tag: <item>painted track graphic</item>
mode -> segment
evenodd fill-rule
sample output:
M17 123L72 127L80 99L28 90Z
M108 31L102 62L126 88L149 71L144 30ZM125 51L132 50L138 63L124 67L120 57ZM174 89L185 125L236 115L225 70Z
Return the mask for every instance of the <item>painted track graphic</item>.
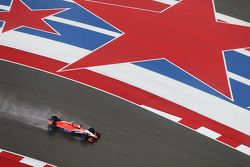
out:
M246 80L242 79L249 77L243 71L247 72L247 67L242 69L236 67L230 62L236 62L232 58L237 54L242 54L241 50L228 51L228 53L224 53L224 57L226 61L227 73L230 78L229 81L231 91L233 91L234 101L226 97L209 85L179 66L163 59L154 60L142 62L119 64L108 66L91 67L79 70L71 69L67 64L79 58L73 56L73 60L64 55L62 61L54 60L50 58L33 56L29 53L18 50L9 50L4 46L1 48L3 59L21 64L45 71L74 80L81 83L82 82L86 84L103 90L128 100L133 103L143 107L157 114L168 118L185 125L192 129L224 143L243 152L248 153L249 139L246 122L248 115L243 116L246 110L241 108L247 108L249 104L247 100L240 99L247 99L248 95L240 92L248 91L248 87L243 87ZM197 97L200 99L208 97L214 100L212 104L219 104L205 110L213 113L212 117L208 115L204 115L204 110L200 113L199 105L197 109L184 105L183 101L179 102L175 100L174 101L182 104L177 106L171 102L172 94L168 95L164 94L158 94L154 89L159 89L168 92L169 90L160 88L162 84L156 85L151 81L153 89L149 88L144 88L147 84L140 85L136 79L142 70L144 70L142 75L154 74L151 79L157 74L156 78L166 75L168 80L167 83L172 82L174 86L180 83L182 88L187 88L182 93L189 90L196 92L198 91ZM94 26L83 23L77 26L83 26L85 30L94 28L103 34L104 29L106 34L112 34L113 38L99 37L97 39L102 38L103 42L93 48L90 44L88 50L93 50L107 46L127 34L121 28L117 29L101 20L97 20ZM223 110L227 108L232 111L226 111L230 114L218 119L219 116L213 111L218 108ZM54 16L49 18L49 20L64 22L67 15ZM132 80L126 76L123 70L124 68L136 74ZM161 71L153 66L163 66L168 71ZM84 48L76 51L81 54L85 51L85 54L90 54ZM16 37L22 33L26 33L26 30L17 30ZM165 73L170 70L179 75L173 76L168 76L172 74ZM242 114L234 115L233 110L238 110ZM223 17L218 20L223 21L230 22ZM2 37L9 37L10 33L6 32L7 35L2 35ZM182 94L180 97L175 92L173 96L183 98ZM38 32L30 32L33 37ZM237 120L229 119L233 116L236 116ZM202 115L193 114L193 110L197 112ZM147 77L146 79L139 82L147 83ZM96 28L101 25L105 27L101 29ZM167 78L161 78L160 82L164 81ZM177 79L181 76L185 81ZM44 54L42 49L38 54ZM201 101L201 104L207 105L207 103ZM75 43L77 48L82 47ZM248 21L243 21L240 23L244 24ZM64 29L59 32L65 33ZM76 26L76 21L72 23ZM182 100L186 101L185 96ZM126 84L132 84L132 87ZM195 93L193 99L195 102ZM71 46L72 42L68 41ZM246 48L243 53L247 52ZM45 54L50 55L47 51ZM170 91L174 89L170 87ZM240 120L241 124L237 124ZM22 57L17 56L22 54ZM171 100L166 102L166 99ZM80 116L76 115L77 119ZM56 39L59 41L63 39ZM236 61L243 61L241 59ZM237 57L243 57L241 55ZM189 103L192 104L191 100Z
M4 150L0 150L0 154L1 164L3 166L14 166L27 167L34 166L49 167L53 167L53 165L28 157L14 153Z
M250 163L250 158L246 155L181 126L171 121L167 120L139 107L115 97L106 94L94 89L51 75L31 69L5 62L1 62L1 71L7 70L9 75L1 74L1 90L3 91L1 96L8 100L10 105L3 107L8 111L25 111L29 110L28 114L33 113L32 117L28 121L21 116L14 114L9 116L1 113L0 122L1 131L0 146L1 148L59 166L81 166L84 164L91 166L163 166L205 166L203 167L220 166L230 167L238 166L247 167ZM54 136L48 136L46 128L46 116L54 112L66 119L75 121L92 126L102 133L102 138L93 145L85 144L73 138L58 134ZM33 125L32 120L38 121L43 118L43 126L34 124Z

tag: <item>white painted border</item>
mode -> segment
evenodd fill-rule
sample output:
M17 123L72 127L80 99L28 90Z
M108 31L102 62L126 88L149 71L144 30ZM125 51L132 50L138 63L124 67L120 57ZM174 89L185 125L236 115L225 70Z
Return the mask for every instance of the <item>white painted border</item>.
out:
M236 150L237 150L246 154L250 156L250 147L243 145L241 145L237 147Z
M250 80L241 76L228 71L227 74L229 77L230 78L242 83L246 84L246 85L250 86Z
M218 22L221 22L218 20L221 20L228 23L242 26L250 27L250 23L236 18L229 16L216 12L215 11L215 15L216 17Z
M242 54L247 56L250 57L250 51L246 49L236 49L233 51L235 51ZM249 47L248 49L250 49Z
M182 126L193 131L200 133L200 134L210 138L215 141L224 145L228 147L243 153L249 156L250 156L250 149L249 147L242 144L236 148L229 145L219 140L216 139L221 136L223 136L222 135L205 127L201 127L197 129L194 129L185 125L185 124L180 123L180 121L177 121L177 123L175 118L176 116L168 114L169 115L166 119L172 120L168 118L172 116L174 117L173 121ZM153 111L156 109L153 109L150 107L143 105L140 106L147 110L161 116L162 115L157 113L161 112L163 112L158 110L156 111L158 112ZM177 117L178 119L180 118L178 117Z
M126 33L124 32L119 29L115 27L104 19L99 16L96 15L96 14L85 8L79 4L75 2L74 2L75 4L82 8L90 13L104 22L110 26L116 29L121 32L121 33L120 37L124 35ZM58 70L58 72L68 71L75 70L79 70L75 68L73 69L66 69L66 70L64 69L71 65L75 63L76 62L72 62ZM111 40L103 45L102 45L91 52L94 52L99 49L107 45L117 39L118 38L115 38ZM83 69L85 68L80 68Z
M153 0L153 1L169 5L171 6L167 7L161 11L151 10L142 8L138 8L129 6L115 4L111 3L107 3L96 0L85 0L85 1L102 4L106 5L110 5L120 7L132 9L145 11L148 12L161 13L165 12L165 11L183 1L183 0L178 1L176 0ZM220 22L222 22L219 20L225 21L221 23L224 23L229 24L233 24L237 25L250 27L250 23L246 21L241 20L218 12L216 12L214 0L212 0L214 10L215 20L215 21Z
M45 21L45 19L46 17L42 18L41 21L43 21L47 26L51 28L54 32L51 32L40 29L39 30L40 31L41 31L53 34L61 35L60 33L49 24ZM69 10L69 8L54 8L52 9L45 9L47 10L62 10L60 11L59 11L51 15L54 15L65 12L67 10ZM21 0L19 1L27 8L31 11L43 11L44 9L36 9L34 10L32 9L26 4ZM11 3L9 7L10 9L8 10L11 10L11 6L12 8L13 1L11 1ZM17 27L13 29L9 30L9 31L17 29L23 26L19 26L20 27ZM36 28L30 27L29 28L37 30ZM4 27L5 25L5 20L4 23L2 27ZM3 12L7 12L5 11L0 11L0 13ZM2 28L0 34L1 34L3 28ZM26 25L22 25L24 26Z
M0 58L0 60L11 63L25 67L40 71L48 74L53 75L57 77L58 77L71 81L81 85L84 85L99 91L110 95L114 97L118 98L127 102L136 106L140 107L142 106L138 104L121 97L114 94L110 93L106 91L90 85L80 82L79 81L68 78L55 73L50 72L40 69L30 66L26 65L11 61L3 59ZM216 141L229 147L236 150L235 148L229 145L218 140L216 140ZM180 123L181 122L175 122L177 123L193 131L195 130L185 125ZM244 152L241 151L243 150L238 149L238 151L247 154ZM1 148L0 150L1 152Z
M75 3L74 0L62 0L68 2Z
M175 0L152 0L154 1L162 3L169 5L172 5L170 6L175 5L181 1Z
M216 139L222 135L220 134L218 134L218 133L211 130L205 127L201 127L197 129L196 128L196 132L198 132L212 139Z
M16 31L9 31L4 33L0 34L0 45L1 45L32 53L60 61L68 63L71 63L77 61L92 52L90 51L82 48L67 44L59 42L45 38L42 38L37 36L24 33ZM63 47L63 52L62 50Z
M174 122L180 122L178 121L182 120L182 118L169 114L155 109L144 105L140 105L141 107L154 113L160 116L170 120Z
M116 38L121 36L121 33L119 33L105 29L98 27L87 24L82 23L67 19L58 17L56 16L49 16L47 17L46 18L46 19L57 22L61 23L66 24L77 27L84 29L90 30L96 32L107 35L111 36Z
M148 9L133 7L129 6L121 5L110 3L103 2L96 0L84 0L88 2L103 4L103 5L107 5L114 6L125 8L139 10L149 12L157 13L161 13L165 11L171 7L173 6L170 6L161 11L152 10Z
M1 5L0 4L0 9L3 10L9 11L10 9L10 7L9 6Z
M48 163L37 160L23 155L9 151L2 149L0 149L0 153L4 151L5 152L9 152L7 153L13 154L24 158L19 161L16 162L18 162L29 165L36 167L42 167L46 165L49 165L53 167L57 167L56 166Z
M93 26L62 18L53 15L57 14L70 9L66 7L64 10L42 19L45 23L51 27L45 20L46 19L74 26L86 29L115 37L115 38L111 40L107 43L103 45L99 46L99 47L92 51L75 46L63 43L48 39L39 37L32 35L11 30L1 34L2 28L0 28L0 45L1 45L13 48L36 54L53 59L64 62L69 64L61 69L62 70L80 59L84 58L84 57L98 49L106 45L124 34L123 32L119 30L122 33L119 33ZM76 3L80 7L89 12L112 27L118 30L117 28L107 22L103 19ZM29 10L33 10L21 0L19 1L24 4ZM35 11L44 10L42 9L36 9ZM62 53L61 48L64 48L64 51ZM75 2L71 0L67 2ZM12 7L13 0L10 5ZM59 36L60 35L56 30L55 30ZM40 45L33 45L38 43ZM4 23L2 27L4 27L5 21ZM62 8L55 8L60 9Z
M72 79L61 76L57 74L46 71L36 68L22 64L15 62L9 61L4 59L0 59L1 60L7 62L8 62L19 65L26 67L27 67L40 71L50 74L55 75L55 76L63 78L77 83L80 84L93 88L100 91L108 94L123 100L133 104L137 106L139 106L139 105L128 100L113 94L95 87L88 85ZM76 3L73 0L64 0L69 2ZM222 142L217 140L219 142L232 148L234 148ZM187 127L189 129L194 130L184 125L181 125ZM242 152L240 148L238 151L241 151ZM77 5L81 6L78 4L77 4ZM123 34L125 34L124 31ZM93 14L92 11L91 13ZM106 22L105 19L104 21ZM1 153L1 148L0 151ZM250 109L250 106L249 107Z
M28 157L24 157L23 159L18 162L29 165L35 167L43 167L48 164L46 163L41 161Z
M234 104L202 91L191 86L185 84L181 82L160 74L132 64L126 63L120 64L100 66L86 68L92 71L118 80L146 91L170 101L184 107L189 109L199 114L221 123L222 124L228 126L241 132L250 135L250 127L249 125L250 115L249 111Z

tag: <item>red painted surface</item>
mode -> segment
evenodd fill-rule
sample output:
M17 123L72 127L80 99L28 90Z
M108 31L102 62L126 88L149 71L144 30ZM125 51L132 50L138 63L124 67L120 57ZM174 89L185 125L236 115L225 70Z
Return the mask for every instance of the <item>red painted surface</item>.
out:
M23 164L25 163L19 162L24 158L26 157L24 156L15 154L10 152L5 151L1 151L3 152L0 152L0 167L31 167L31 165ZM46 164L46 165L42 167L52 167L52 165Z
M0 154L0 157L2 157L13 160L17 161L21 161L19 160L23 159L23 157L18 155L14 154L4 151L3 150Z
M202 124L201 124L196 121L186 119L182 119L182 120L178 122L186 126L195 130L201 127Z
M249 28L215 22L211 0L186 0L168 10L162 14L117 7L78 0L82 5L100 16L121 30L125 32L123 36L68 67L69 68L76 68L97 65L133 61L164 57L173 62L218 90L228 96L230 95L226 78L224 64L222 57L221 50L241 47L245 47L250 43L250 39L246 38L242 41L242 36L250 36ZM183 118L182 123L194 129L203 126L216 132L224 136L218 139L234 147L240 143L250 147L250 136L235 130L203 116L174 103L140 89L111 78L89 71L85 69L72 71L56 72L68 64L48 58L22 51L2 46L0 46L0 58L22 64L39 69L86 84L105 91L128 100L139 105L145 105L176 116ZM126 0L123 4L132 5L137 1L131 1ZM194 6L202 5L203 7L194 10ZM111 0L102 0L106 2L116 2Z
M216 139L224 143L226 143L226 144L231 146L235 148L239 146L241 143L237 142L236 141L231 139L224 136L222 136Z
M0 166L3 167L32 167L29 165L23 164L17 161L6 158L0 156Z
M2 59L15 62L26 65L28 65L35 68L47 71L54 72L66 65L67 64L56 60L55 60L38 55L31 53L15 49L3 46L0 46L0 51L1 49L0 55L0 59Z
M108 77L86 70L80 70L76 71L71 71L60 73L61 75L101 89L118 96L140 105L145 105L159 110L179 117L184 119L184 123L190 124L195 129L200 128L198 127L203 126L227 137L237 141L246 145L246 146L250 146L250 136L233 129L194 112L188 109L169 101L140 89Z
M75 1L107 21L125 33L125 34L117 39L68 67L70 69L109 64L138 61L160 58L165 58L177 65L227 96L231 98L223 60L222 50L243 47L247 47L250 42L250 38L243 39L242 36L250 36L250 28L246 27L238 26L216 22L212 1L210 0L186 0L181 2L163 13L156 13L148 12L89 2L80 0Z
M19 0L14 0L11 7L10 11L4 12L1 11L0 20L4 20L5 22L5 24L2 33L10 30L15 29L21 26L26 26L34 28L43 30L48 32L55 33L57 32L51 28L47 23L41 19L48 16L59 12L63 10L62 9L58 10L31 10Z
M43 167L52 167L54 166L50 165L47 164Z
M93 0L92 2L100 3L104 3L109 4L125 6L135 8L143 9L148 10L161 11L169 7L169 5L161 3L156 2L151 0L120 0Z
M4 49L5 54L1 55L0 56L4 55L4 59L5 59L47 71L55 74L61 76L92 86L110 93L128 100L139 105L145 105L159 110L179 117L184 119L185 123L188 122L196 126L190 128L198 129L201 125L231 139L250 147L250 136L233 129L196 113L192 111L174 103L140 89L122 82L85 69L72 71L58 72L54 72L65 66L67 64L57 61L48 58L9 48Z

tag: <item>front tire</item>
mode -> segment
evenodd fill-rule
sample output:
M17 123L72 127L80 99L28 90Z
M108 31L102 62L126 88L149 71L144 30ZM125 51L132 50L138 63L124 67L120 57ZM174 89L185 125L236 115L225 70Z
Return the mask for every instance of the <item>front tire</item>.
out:
M81 137L81 141L84 142L86 142L88 139L88 135L87 134L83 134L79 137Z
M53 124L49 125L48 126L48 133L50 134L54 134L56 126Z
M97 132L96 131L96 135L99 139L101 136L101 134Z
M95 129L93 128L89 128L88 131L89 131L94 134L95 134Z

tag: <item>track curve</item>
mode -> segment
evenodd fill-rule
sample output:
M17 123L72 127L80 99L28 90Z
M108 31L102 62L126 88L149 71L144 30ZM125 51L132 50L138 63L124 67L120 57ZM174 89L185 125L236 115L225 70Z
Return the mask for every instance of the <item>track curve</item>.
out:
M197 167L201 166L206 167L217 166L224 167L246 167L250 166L250 157L179 125L160 117L132 104L94 89L45 73L28 68L1 61L0 64L0 89L3 99L10 99L12 109L15 108L17 117L8 116L5 112L0 112L0 128L1 132L0 143L0 148L6 149L12 151L60 166L113 166L188 166ZM63 118L78 121L87 126L92 126L102 133L102 138L94 144L85 144L74 138L58 134L54 136L48 136L46 130L46 126L37 125L29 120L23 120L19 113L21 105L27 107L23 109L29 109L36 112L33 119L38 119L46 124L46 116L52 113L61 114ZM216 8L225 14L234 16L250 22L250 15L248 10L250 3L245 0L221 0L215 2ZM2 102L0 107L1 111L6 110Z
M60 114L68 119L76 119L94 127L102 133L102 138L94 144L84 144L77 140L71 137L58 134L54 136L48 136L46 130L25 124L19 120L11 119L2 115L0 119L1 134L0 143L1 148L20 153L60 166L82 166L86 164L89 166L193 166L249 166L250 162L250 158L245 155L183 127L124 101L114 97L82 85L38 71L20 66L15 65L5 62L0 62L1 71L6 71L5 75L1 73L0 90L5 93L5 97L14 97L22 104L31 106L41 112L47 107L53 112Z

